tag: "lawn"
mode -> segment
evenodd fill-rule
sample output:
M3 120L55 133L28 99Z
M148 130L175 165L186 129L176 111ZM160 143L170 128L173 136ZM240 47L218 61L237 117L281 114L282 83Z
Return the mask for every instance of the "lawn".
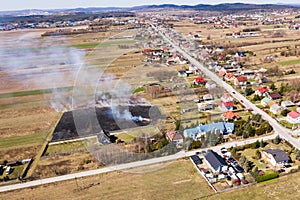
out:
M48 134L49 133L45 132L43 133L36 133L28 135L20 136L14 136L5 138L1 138L0 143L0 149L17 148L15 147L26 146L30 146L34 145L41 144L45 141L45 139Z
M50 155L64 153L69 153L74 152L80 150L84 150L86 149L82 141L78 141L76 142L69 142L60 144L50 145L49 145L45 154L46 155Z
M202 198L214 193L202 177L197 172L194 168L190 160L178 160L166 164L152 165L145 167L137 168L133 171L126 172L120 171L97 175L76 180L72 180L46 185L39 187L25 189L4 193L0 193L0 199L14 199L23 198L25 193L27 199L48 199L50 194L52 199L111 199L115 200L120 199L157 199L155 200L176 199L182 200L189 199ZM77 190L83 186L88 188L79 191Z
M299 199L300 197L299 189L300 173L295 173L297 174L293 174L260 184L256 184L256 185L239 189L233 190L208 197L207 199L212 200L234 200L238 199L249 200L256 199L254 200L277 199L279 200L284 199Z

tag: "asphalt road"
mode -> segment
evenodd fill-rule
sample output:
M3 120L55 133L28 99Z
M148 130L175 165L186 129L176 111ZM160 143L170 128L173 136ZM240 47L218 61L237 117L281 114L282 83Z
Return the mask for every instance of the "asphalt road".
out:
M266 141L267 140L274 139L276 136L276 134L272 134L267 136L240 141L236 141L225 143L220 146L205 148L187 152L181 151L173 155L161 157L140 161L133 162L114 166L105 167L100 169L92 170L76 173L50 178L48 178L27 182L14 184L0 187L0 192L5 192L24 188L40 186L41 185L47 184L74 179L89 176L115 171L124 170L129 170L129 169L143 166L166 162L186 157L193 155L198 151L206 151L209 149L219 152L221 147L225 147L228 148L232 146L240 146L256 142L258 139Z
M242 103L246 108L250 108L254 110L252 112L260 114L264 120L268 121L273 128L275 132L276 133L280 135L280 137L286 140L294 146L295 148L300 149L300 144L299 140L293 137L292 136L292 131L288 129L285 128L269 115L265 112L252 103L244 96L234 89L232 86L228 84L219 77L214 73L207 68L202 65L204 64L202 64L192 57L185 51L175 44L172 40L172 39L167 36L160 30L153 25L151 26L156 29L164 39L168 42L180 53L187 59L191 62L190 63L196 66L207 76L212 80L216 82L218 85L222 87L228 92L235 98L241 102L244 102Z

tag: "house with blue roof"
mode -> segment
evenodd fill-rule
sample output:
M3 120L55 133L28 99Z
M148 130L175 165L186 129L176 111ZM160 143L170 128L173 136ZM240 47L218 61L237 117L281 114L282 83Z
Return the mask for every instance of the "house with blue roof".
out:
M214 132L218 131L222 134L226 135L228 134L232 134L234 130L234 123L230 122L213 122L215 123L205 124L201 124L194 128L186 129L183 131L184 137L188 137L194 140L200 140L202 135L204 135L208 132Z

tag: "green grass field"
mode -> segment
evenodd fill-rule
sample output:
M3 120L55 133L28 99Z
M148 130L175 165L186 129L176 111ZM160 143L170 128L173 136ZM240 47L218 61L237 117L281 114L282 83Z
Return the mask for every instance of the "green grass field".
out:
M28 135L22 136L16 136L4 138L1 138L0 143L0 149L4 149L13 148L21 146L25 146L41 144L44 142L46 137L48 133L46 132L44 133L36 133Z
M0 99L2 98L19 97L34 95L48 94L53 92L53 88L51 89L42 89L38 90L24 91L8 93L0 94ZM73 90L73 86L69 86L71 87L63 87L54 89L57 90L54 92L65 92Z
M292 60L286 61L278 62L278 64L284 66L289 65L293 65L300 64L300 59L298 60Z

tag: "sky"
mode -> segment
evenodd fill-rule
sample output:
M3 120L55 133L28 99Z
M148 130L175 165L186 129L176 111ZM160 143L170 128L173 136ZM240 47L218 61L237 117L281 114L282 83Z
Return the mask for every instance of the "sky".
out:
M91 7L129 7L142 5L157 4L163 4L168 3L182 5L182 4L186 5L207 4L232 3L238 2L247 3L257 3L257 4L285 2L286 4L291 3L299 3L299 0L262 0L264 1L256 0L237 0L239 1L231 0L209 0L211 1L203 0L184 0L186 1L178 0L0 0L0 11L11 10L34 9L46 9L69 8L73 8L84 7L82 8Z

